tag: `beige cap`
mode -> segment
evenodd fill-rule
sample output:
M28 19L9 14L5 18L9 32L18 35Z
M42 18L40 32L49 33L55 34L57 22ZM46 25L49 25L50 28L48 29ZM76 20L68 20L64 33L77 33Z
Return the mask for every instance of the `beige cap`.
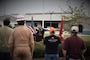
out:
M25 20L25 16L22 15L18 15L16 21L24 21Z
M72 26L71 28L71 32L78 32L79 30L78 26Z

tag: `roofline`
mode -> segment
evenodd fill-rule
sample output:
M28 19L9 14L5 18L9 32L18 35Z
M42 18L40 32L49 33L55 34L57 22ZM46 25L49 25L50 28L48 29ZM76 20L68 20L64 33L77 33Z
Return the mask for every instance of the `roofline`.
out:
M62 12L64 13L60 12L55 12L51 13L27 13L24 15L41 15L46 14L44 15L48 14L46 15L51 14L71 14L71 12ZM12 15L20 15L16 13L17 14L9 14Z

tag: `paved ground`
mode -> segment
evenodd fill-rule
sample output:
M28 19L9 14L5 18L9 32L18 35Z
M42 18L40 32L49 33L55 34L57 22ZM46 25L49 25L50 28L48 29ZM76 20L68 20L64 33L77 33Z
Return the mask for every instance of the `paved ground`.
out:
M44 60L44 58L35 58L32 60ZM60 59L61 60L63 60L62 56Z
M44 60L44 58L33 58L33 60ZM85 56L86 60L90 60L90 56L86 57ZM63 60L63 57L60 57L60 60Z

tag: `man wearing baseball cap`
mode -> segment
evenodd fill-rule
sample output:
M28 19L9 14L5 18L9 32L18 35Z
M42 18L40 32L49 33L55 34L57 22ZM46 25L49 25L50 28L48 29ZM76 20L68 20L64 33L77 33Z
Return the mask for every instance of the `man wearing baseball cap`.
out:
M57 36L55 36L56 29L52 27L51 26L49 33L50 31L50 36L45 37L44 40L44 44L46 48L45 51L45 60L59 60L59 56L58 47L61 42L59 37Z
M25 26L24 25L25 17L23 16L18 16L17 21L18 25L19 26L15 28L11 34L10 38L9 39L9 45L11 52L11 53L13 56L13 60L32 60L33 53L34 49L34 41L33 36L29 28Z
M81 60L84 53L85 53L86 50L86 47L83 41L80 37L77 36L78 31L79 30L77 26L73 26L71 27L71 36L67 38L66 39L63 45L63 55L64 55L64 58L66 60L66 57L68 60ZM68 57L68 58L67 58Z

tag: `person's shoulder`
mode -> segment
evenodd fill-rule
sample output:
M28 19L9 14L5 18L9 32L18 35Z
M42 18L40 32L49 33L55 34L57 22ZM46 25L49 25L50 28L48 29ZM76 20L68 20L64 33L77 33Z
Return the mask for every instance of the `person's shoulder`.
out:
M17 27L13 29L13 32L17 31L21 29L20 26L17 26Z
M51 36L47 36L44 38L49 38Z
M77 36L77 38L82 39L81 37Z
M77 36L78 38L78 40L83 41L83 39L81 37Z
M13 29L9 27L7 28L12 31Z
M18 27L16 27L12 30L14 30L18 29L19 25Z
M71 40L71 36L70 36L66 38L65 41L67 41Z
M31 29L29 27L25 26L24 25L24 29L28 31L29 32L31 32Z
M30 30L30 28L26 26L23 27Z
M60 39L60 37L55 35L54 34L54 38L59 39Z

